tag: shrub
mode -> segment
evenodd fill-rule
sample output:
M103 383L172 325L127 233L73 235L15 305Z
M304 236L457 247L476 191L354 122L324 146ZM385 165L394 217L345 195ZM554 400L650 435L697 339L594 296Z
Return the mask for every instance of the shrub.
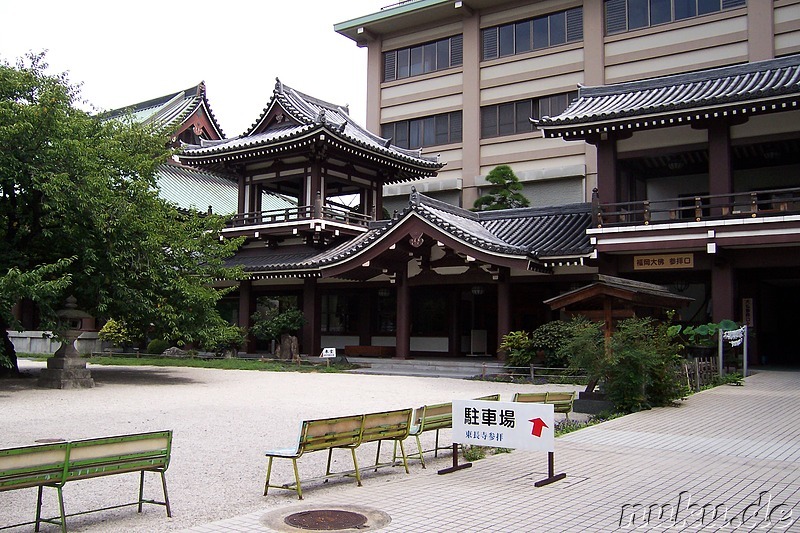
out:
M109 342L114 346L121 346L132 341L131 335L126 327L124 322L115 320L113 318L107 320L107 321L98 333L99 339Z
M246 330L237 326L223 324L219 324L207 328L201 331L199 335L202 348L206 350L220 356L229 351L234 357L246 339Z
M545 366L553 368L561 368L569 366L569 358L560 353L559 350L572 335L573 323L559 320L555 320L541 325L532 332L530 337L531 343L534 353L541 350L545 356Z
M500 347L500 349L506 353L506 366L511 367L521 367L530 365L535 353L528 333L524 331L512 331L503 337Z
M162 339L154 339L148 343L146 350L146 354L152 354L157 355L161 354L170 347L170 343Z

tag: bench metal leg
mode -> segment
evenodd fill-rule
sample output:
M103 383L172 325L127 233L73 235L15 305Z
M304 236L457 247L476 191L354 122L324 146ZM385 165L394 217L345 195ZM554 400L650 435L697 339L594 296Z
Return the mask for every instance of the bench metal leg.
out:
M167 516L170 518L172 517L171 513L171 509L168 495L167 486L165 476L165 472L161 470L161 475L164 498Z
M60 515L60 521L61 529L62 533L67 533L66 523L66 519L64 507L62 487L60 486L56 486L58 496Z
M425 469L426 467L424 460L422 447L419 435L415 435L415 437L417 445L419 457L422 465L422 468Z
M268 466L266 475L266 479L264 491L263 495L267 495L269 486L269 482L271 474L271 470L273 459L272 457L269 457L268 462Z
M356 476L358 486L362 486L360 474L357 461L356 454L356 449L354 446L351 450L355 473L355 478Z
M297 461L296 458L292 458L293 467L296 483L296 491L300 500L303 499L299 473L297 465Z
M379 439L377 446L376 458L375 463L375 467L374 472L377 472L379 463L381 445L382 441L380 440Z
M403 465L407 474L410 473L409 470L408 466L407 459L404 449L403 442L402 440L398 441L395 441L395 445L399 444L403 461Z
M138 501L138 508L137 512L140 513L142 512L143 499L144 479L144 470L140 472L139 498Z
M434 458L438 457L439 443L439 429L436 429L435 439Z

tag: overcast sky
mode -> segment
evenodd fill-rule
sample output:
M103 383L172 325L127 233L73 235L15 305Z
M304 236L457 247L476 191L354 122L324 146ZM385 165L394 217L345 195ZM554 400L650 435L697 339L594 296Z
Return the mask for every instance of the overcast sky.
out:
M66 0L0 0L0 58L11 63L27 52L48 50L47 59L52 72L68 71L72 83L82 83L82 97L101 110L114 109L183 90L205 80L210 106L227 137L241 134L257 118L271 97L276 77L297 90L340 105L349 104L352 118L365 124L367 51L332 30L334 24L379 11L394 0L268 0L252 1L222 0L169 1L140 0L133 2Z

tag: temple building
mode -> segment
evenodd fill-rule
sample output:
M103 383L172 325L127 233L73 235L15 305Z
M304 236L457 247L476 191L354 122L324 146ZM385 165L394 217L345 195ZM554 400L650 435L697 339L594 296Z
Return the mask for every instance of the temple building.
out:
M246 242L229 264L242 266L251 276L236 288L234 320L246 327L261 298L290 301L303 310L306 320L301 339L301 353L318 354L323 346L343 349L345 353L387 355L403 358L416 355L495 355L502 336L513 329L532 328L552 317L543 301L589 279L596 269L588 266L593 253L586 231L591 222L591 204L475 213L412 191L403 209L388 213L382 203L382 187L435 176L443 166L436 157L424 156L418 150L395 147L393 140L376 136L352 121L345 108L308 96L278 81L267 107L244 135L230 139L202 139L196 144L185 144L178 158L184 166L225 175L238 185L238 209L222 237L246 236ZM292 206L273 210L262 204L264 192L290 199ZM250 339L247 351L263 349Z

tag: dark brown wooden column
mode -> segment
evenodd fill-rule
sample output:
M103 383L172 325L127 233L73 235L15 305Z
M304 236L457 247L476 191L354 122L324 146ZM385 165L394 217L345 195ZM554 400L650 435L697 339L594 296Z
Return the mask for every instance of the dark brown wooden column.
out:
M309 201L309 205L314 209L313 216L315 218L320 218L321 216L317 202L318 194L321 199L321 203L324 204L324 192L322 189L322 167L321 163L317 158L311 162L310 171L310 190L306 196Z
M407 265L402 265L396 275L397 307L397 314L396 321L397 325L396 336L396 350L395 357L399 359L407 359L410 353L411 319L410 290L407 277Z
M509 278L509 268L500 268L497 289L497 336L498 358L502 361L506 360L506 355L505 351L498 349L502 343L503 337L511 331L511 288Z
M311 357L319 356L321 352L321 300L319 294L316 278L305 278L303 286L303 312L305 320L305 324L302 331L302 342L301 353L304 353Z
M729 319L734 320L734 273L728 261L721 258L717 258L713 261L711 274L712 304L712 321L718 322L724 319Z
M721 195L733 193L733 176L731 160L730 127L725 121L715 121L710 124L708 128L709 174L709 195ZM724 198L715 198L711 200L711 204L727 204L728 200ZM719 216L724 214L722 208L712 208L712 216Z
M359 307L358 314L358 323L359 345L364 346L370 346L372 341L371 329L372 323L372 313L376 306L373 303L373 298L380 298L376 291L365 291L358 294Z
M461 293L459 287L451 287L448 294L449 310L448 333L448 355L454 357L460 356L461 352L461 332L460 315Z
M246 186L245 181L245 177L241 174L238 179L238 213L243 213L246 211L245 198L245 188Z
M617 157L616 140L612 138L597 141L597 186L600 203L614 203L620 201L617 180Z
M252 292L252 282L249 280L244 280L239 283L238 322L239 327L249 329L251 325L251 312L252 306L251 302ZM245 353L252 353L255 348L255 340L248 334L242 349Z

